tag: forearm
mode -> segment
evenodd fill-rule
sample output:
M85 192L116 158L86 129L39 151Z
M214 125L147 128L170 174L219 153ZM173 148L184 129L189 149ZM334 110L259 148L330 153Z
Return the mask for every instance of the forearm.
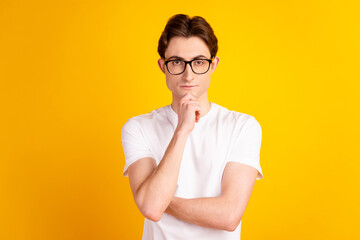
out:
M176 189L181 162L188 135L188 133L177 129L174 133L173 137L168 146L160 163L139 187L136 196L137 196L135 200L144 216L154 221L160 220L162 214L166 209L171 201Z
M166 211L169 214L177 218L187 222L201 226L206 227L224 230L231 231L235 230L238 225L240 221L240 216L236 216L233 211L231 202L224 196L220 196L218 197L200 198L190 199L186 199L174 197Z

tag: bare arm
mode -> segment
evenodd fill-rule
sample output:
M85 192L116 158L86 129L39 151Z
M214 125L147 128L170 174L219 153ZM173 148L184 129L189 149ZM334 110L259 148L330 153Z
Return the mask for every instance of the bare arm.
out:
M150 158L143 158L138 160L128 168L128 172L130 184L136 204L143 215L147 218L153 221L159 221L163 212L164 212L171 200L175 192L181 161L187 138L187 134L180 131L175 131L172 139L167 149L161 162L157 167L154 159Z
M222 182L222 194L218 197L201 198L191 199L186 199L174 197L166 211L169 214L184 221L206 227L230 231L234 231L238 226L250 198L256 179L258 172L255 168L240 163L228 162L224 170Z
M178 125L161 161L157 167L154 158L143 158L138 160L129 166L128 173L131 189L133 193L134 199L141 213L147 218L153 221L159 221L169 204L176 190L177 183L181 161L188 136L194 127L195 123L199 119L200 106L190 94L189 94L179 101Z

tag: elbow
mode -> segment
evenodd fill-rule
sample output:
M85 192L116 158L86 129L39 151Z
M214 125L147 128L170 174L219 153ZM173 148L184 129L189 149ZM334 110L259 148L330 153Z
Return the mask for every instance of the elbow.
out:
M231 232L235 231L239 225L241 220L241 217L237 216L232 216L234 217L228 217L226 223L225 227L224 225L224 230Z
M157 222L161 220L163 212L159 210L157 210L153 207L149 206L148 207L144 207L140 209L140 211L145 218L154 222Z
M156 213L147 212L145 213L144 211L143 216L149 220L154 221L152 222L157 222L161 220L162 214Z
M156 207L157 203L156 205L155 203L145 199L146 198L140 198L139 195L136 199L135 197L135 202L142 215L146 218L154 222L159 222L164 212L159 209L161 208Z
M228 224L224 230L228 231L229 232L233 232L237 229L238 225L239 224L229 224L229 226Z

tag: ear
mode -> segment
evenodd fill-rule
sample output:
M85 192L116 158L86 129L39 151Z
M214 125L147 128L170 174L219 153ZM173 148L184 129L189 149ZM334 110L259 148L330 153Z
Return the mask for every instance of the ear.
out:
M162 58L158 60L158 65L162 72L165 74L165 65L164 58L163 60Z
M211 73L214 72L218 65L220 60L219 57L216 56L216 58L215 56L211 64Z

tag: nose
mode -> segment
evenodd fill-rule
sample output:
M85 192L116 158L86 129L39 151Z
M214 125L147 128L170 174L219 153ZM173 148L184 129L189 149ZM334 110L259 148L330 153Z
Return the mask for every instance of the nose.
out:
M188 81L193 80L194 78L194 74L191 68L191 67L190 63L187 63L186 66L185 70L183 74L183 79L187 80Z

